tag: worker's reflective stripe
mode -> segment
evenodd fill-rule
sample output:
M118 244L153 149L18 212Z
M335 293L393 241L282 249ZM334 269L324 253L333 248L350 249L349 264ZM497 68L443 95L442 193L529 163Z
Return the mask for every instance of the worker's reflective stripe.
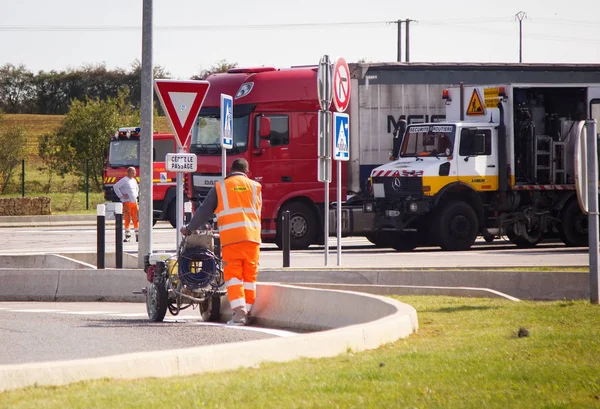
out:
M257 187L254 183L252 186L252 192L253 208L257 209Z
M244 282L243 285L244 289L247 290L256 291L256 283L250 282Z
M237 228L252 227L256 228L260 228L261 224L258 222L239 222L235 223L231 223L223 225L219 225L219 231L225 231Z
M240 307L244 307L246 306L245 299L243 298L239 298L230 301L230 307L233 309Z
M234 277L229 280L228 279L225 283L226 287L229 287L233 285L239 285L243 283L241 279L240 281L239 279Z
M227 194L225 183L224 180L223 182L219 182L219 185L221 193L221 197L223 198L223 202L222 205L225 211L229 210L229 200Z
M253 304L248 303L247 302L246 307L248 314L251 310L253 306Z
M233 208L228 210L224 210L217 213L218 216L224 216L242 213L256 213L256 212L255 208L237 207L238 208Z

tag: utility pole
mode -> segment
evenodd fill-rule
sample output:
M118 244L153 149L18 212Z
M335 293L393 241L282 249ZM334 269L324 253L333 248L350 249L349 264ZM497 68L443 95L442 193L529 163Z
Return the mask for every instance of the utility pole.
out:
M417 20L412 20L408 18L404 20L397 20L391 23L397 24L397 62L402 62L402 23L406 23L405 30L405 61L408 62L410 61L410 37L409 26L410 22L413 22Z
M526 12L520 11L515 15L515 19L519 21L519 63L522 63L522 20L527 18Z
M398 20L396 21L397 27L397 62L401 62L402 58L402 51L401 32L402 20Z

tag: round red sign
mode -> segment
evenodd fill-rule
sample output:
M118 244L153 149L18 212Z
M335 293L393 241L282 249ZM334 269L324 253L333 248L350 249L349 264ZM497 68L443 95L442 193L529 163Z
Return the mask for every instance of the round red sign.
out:
M350 93L350 75L349 68L344 58L340 57L336 61L334 65L333 78L333 102L338 112L345 112L349 105Z

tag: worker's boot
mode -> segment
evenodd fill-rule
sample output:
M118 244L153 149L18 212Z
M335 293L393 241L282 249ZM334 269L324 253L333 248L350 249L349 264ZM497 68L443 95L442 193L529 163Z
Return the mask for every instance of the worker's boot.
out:
M136 242L139 242L139 234L137 231L135 234Z
M243 326L247 325L247 315L246 311L244 307L238 307L233 310L233 314L232 319L227 322L227 325L239 326Z
M126 230L125 235L123 242L130 242L131 240L131 234L128 230L127 232Z

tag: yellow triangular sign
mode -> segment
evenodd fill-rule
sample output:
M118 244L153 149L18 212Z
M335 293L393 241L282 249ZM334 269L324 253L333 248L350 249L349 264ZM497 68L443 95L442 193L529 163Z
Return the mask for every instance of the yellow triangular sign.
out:
M480 96L476 88L474 90L467 109L466 114L472 116L481 115L485 115L485 109Z

